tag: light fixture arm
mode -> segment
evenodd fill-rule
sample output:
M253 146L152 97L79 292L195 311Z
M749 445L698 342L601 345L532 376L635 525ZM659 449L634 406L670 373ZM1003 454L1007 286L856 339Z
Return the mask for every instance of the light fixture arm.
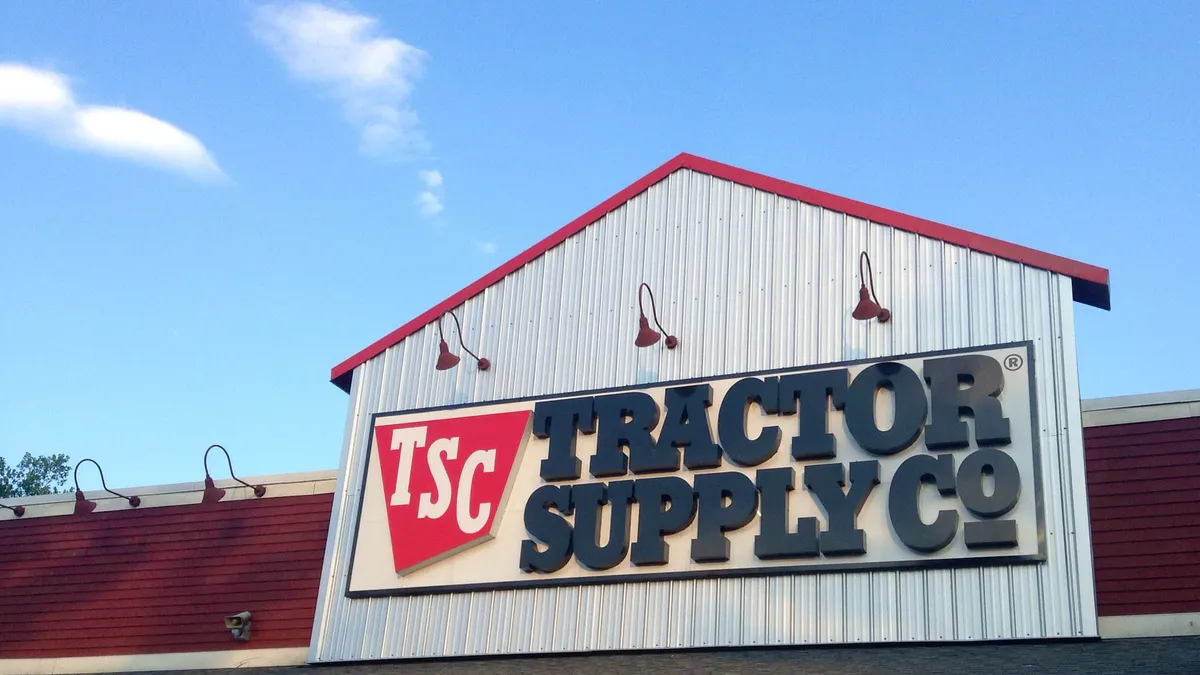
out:
M642 291L644 290L649 294L652 310L652 316L655 323L661 333L666 333L657 315L656 303L652 290L646 282L641 282L638 292L639 308L640 313L644 316L643 294Z
M0 503L0 508L8 509L14 513L15 517L20 518L25 514L25 507L20 505L14 507L10 506Z
M262 497L266 492L266 487L262 485L252 485L239 478L234 475L230 456L227 450L222 446L217 444L213 444L206 449L203 460L206 476L206 478L211 478L207 465L207 459L209 452L215 448L221 450L226 457L231 479L243 485L252 489L256 497Z
M82 493L78 481L78 472L81 465L86 462L90 462L97 468L101 481L103 490L109 493L127 500L131 507L135 508L141 504L140 496L127 496L112 490L107 487L102 469L96 461L90 458L84 458L78 462L74 470L74 481L77 493Z
M440 315L438 321L438 326L439 336L442 342L445 342L442 323L442 319L447 315L451 316L456 326L458 338L462 349L476 360L478 365L481 370L487 370L490 366L490 361L485 358L481 358L467 347L463 339L461 324L453 311L448 311Z
M668 333L663 327L657 314L656 302L653 292L648 283L643 281L639 286L638 291L639 311L644 320L645 314L643 300L643 290L649 294L652 312L653 321L658 328L660 333L666 336L666 346L670 349L674 349L678 343L678 338Z
M859 255L860 297L859 303L852 314L855 319L864 320L873 318L882 323L888 322L891 317L890 311L881 304L874 287L874 279L871 261L867 251L863 250Z
M873 272L871 266L871 262L868 254L865 250L860 253L859 265L860 267L860 279L864 286L868 284L872 299L879 305L879 300L875 291L873 281ZM867 271L864 274L864 263Z

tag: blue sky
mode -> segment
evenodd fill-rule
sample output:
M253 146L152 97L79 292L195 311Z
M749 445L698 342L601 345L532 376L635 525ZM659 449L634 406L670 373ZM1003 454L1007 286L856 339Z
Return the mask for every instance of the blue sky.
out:
M1200 5L1193 3L795 3L504 3L364 2L322 5L140 2L0 3L0 446L0 456L54 452L99 459L111 487L202 479L201 454L211 442L229 447L240 475L336 468L348 397L328 382L329 368L473 280L682 150L1111 269L1113 312L1076 305L1081 381L1086 398L1200 387L1200 361L1193 350L1200 319L1194 266L1200 241Z

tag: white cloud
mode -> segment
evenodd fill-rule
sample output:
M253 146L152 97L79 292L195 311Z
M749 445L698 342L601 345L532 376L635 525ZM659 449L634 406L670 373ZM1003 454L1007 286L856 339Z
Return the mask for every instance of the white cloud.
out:
M499 247L494 242L482 241L476 240L474 243L475 247L482 253L490 255L496 253Z
M423 170L419 172L419 176L424 184L429 187L440 187L443 183L443 177L439 170Z
M417 199L417 203L420 213L425 216L433 216L443 211L444 207L441 198L430 191L427 190L420 193Z
M257 10L254 23L255 34L283 61L292 77L321 86L328 95L339 102L348 121L360 129L360 149L367 154L382 155L428 152L429 148L416 114L407 103L415 82L422 74L427 56L425 52L398 39L381 34L375 17L334 9L318 3L267 4Z
M443 184L443 176L437 169L418 171L418 175L425 188L418 196L417 203L420 213L425 216L432 216L444 211L444 204L440 189Z
M136 110L114 107L77 104L67 78L59 73L18 63L0 63L0 125L6 124L39 136L50 142L79 150L109 155L183 173L197 179L217 178L223 175L215 160L197 138L166 122Z
M52 71L36 69L22 64L0 62L0 115L32 118L37 116L53 114L67 110L74 106L68 82L61 75Z

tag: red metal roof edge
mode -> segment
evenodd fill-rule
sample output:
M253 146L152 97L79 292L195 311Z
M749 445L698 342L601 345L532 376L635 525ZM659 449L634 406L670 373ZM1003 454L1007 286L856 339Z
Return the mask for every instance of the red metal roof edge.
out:
M463 289L378 340L331 369L331 381L348 393L350 386L350 377L354 369L433 321L446 311L456 307L593 223L677 170L684 168L849 215L1067 276L1073 279L1075 300L1104 309L1109 309L1109 273L1106 269L917 217L864 203L686 153L681 153Z

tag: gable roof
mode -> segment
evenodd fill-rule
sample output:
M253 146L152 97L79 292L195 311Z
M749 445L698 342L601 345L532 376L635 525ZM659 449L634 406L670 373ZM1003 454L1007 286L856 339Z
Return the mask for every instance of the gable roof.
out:
M679 169L687 169L756 189L895 228L1063 275L1072 278L1074 300L1106 310L1110 309L1109 270L1048 253L817 190L686 153L681 153L598 205L458 292L332 368L331 381L348 393L353 370L438 318L443 313L459 305L564 241Z

